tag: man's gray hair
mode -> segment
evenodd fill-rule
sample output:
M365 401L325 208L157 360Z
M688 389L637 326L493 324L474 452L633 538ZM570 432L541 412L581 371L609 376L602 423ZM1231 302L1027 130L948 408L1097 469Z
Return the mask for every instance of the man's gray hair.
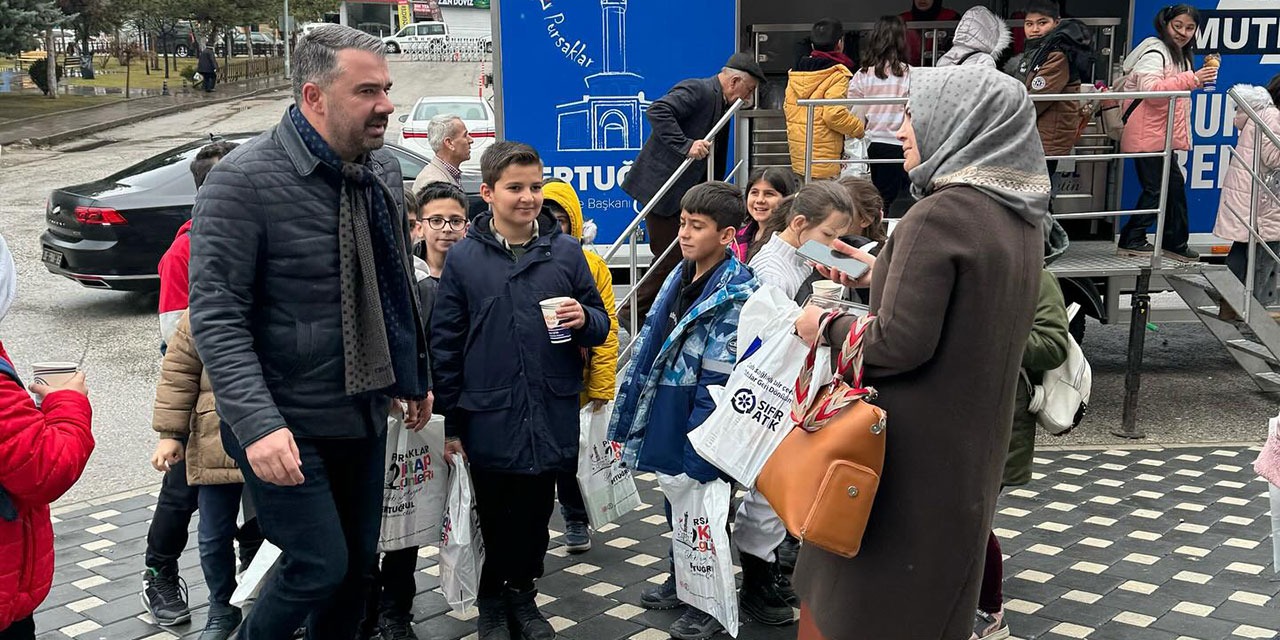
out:
M386 50L384 43L376 37L362 31L342 25L332 24L316 28L299 40L292 61L292 84L295 101L301 105L303 98L303 86L308 82L324 88L333 81L339 73L337 57L339 51L346 49L357 49L371 52L385 58Z
M460 117L454 114L438 114L429 121L427 129L427 139L432 150L438 153L444 146L445 140L456 136L464 125Z

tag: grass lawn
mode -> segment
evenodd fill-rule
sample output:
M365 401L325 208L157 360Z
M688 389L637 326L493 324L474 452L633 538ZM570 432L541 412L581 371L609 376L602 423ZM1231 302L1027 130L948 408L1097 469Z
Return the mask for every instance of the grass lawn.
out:
M109 103L122 99L122 96L88 96L62 95L55 99L49 99L41 95L0 93L0 125L11 120L54 113L67 110Z
M72 85L114 88L124 89L126 77L125 68L113 57L104 69L101 57L95 57L95 79L91 81L76 77L64 78L63 83ZM151 70L150 75L147 74L144 61L136 61L130 64L130 88L139 88L160 89L164 80L164 60L160 59L160 70ZM183 58L171 57L169 84L171 89L183 86L179 71L189 64L194 69L196 62L194 58Z

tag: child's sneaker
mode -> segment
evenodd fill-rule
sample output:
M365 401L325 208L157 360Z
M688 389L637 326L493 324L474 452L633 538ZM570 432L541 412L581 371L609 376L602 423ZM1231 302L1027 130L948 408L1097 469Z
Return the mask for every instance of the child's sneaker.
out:
M188 622L191 616L187 601L187 586L177 573L176 569L159 571L148 567L143 574L144 588L141 595L142 604L158 626L172 626Z
M668 610L677 608L682 604L678 597L673 576L669 576L661 585L647 589L641 594L640 601L641 607L651 610Z
M584 553L592 548L589 525L584 522L568 522L566 525L566 532L564 536L565 547L567 552L575 554Z
M673 623L669 629L669 635L678 640L706 640L724 631L723 626L712 616L689 605L683 615Z
M971 640L1004 640L1010 637L1010 631L1004 617L1004 612L1002 608L1001 610L993 614L978 610L975 617L974 631Z

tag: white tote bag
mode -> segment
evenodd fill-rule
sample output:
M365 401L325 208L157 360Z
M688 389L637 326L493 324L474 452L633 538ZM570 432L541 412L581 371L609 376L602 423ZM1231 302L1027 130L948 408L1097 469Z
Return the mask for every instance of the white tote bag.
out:
M600 411L592 411L590 403L581 409L580 416L580 432L577 468L577 480L587 511L590 524L593 529L598 529L636 508L642 503L632 475L622 464L620 445L609 440L606 434L615 403L610 402Z
M248 602L255 600L268 574L281 555L281 550L270 542L264 540L249 566L239 578L237 586L230 600L231 606L242 607Z
M763 465L791 429L790 409L794 395L794 387L809 350L801 339L789 332L778 332L764 341L761 347L736 366L724 386L724 392L716 407L702 424L689 433L688 437L694 449L700 456L747 487L753 487ZM819 354L825 354L829 362L829 351L820 349ZM824 370L830 365L825 363L815 367Z
M727 529L731 492L730 485L721 479L702 484L684 474L675 477L658 474L658 482L672 509L672 541L677 593L680 600L712 616L721 623L731 636L736 637L739 626L738 598Z
M378 551L383 552L435 544L440 541L440 524L443 517L448 490L448 466L444 459L444 417L433 416L422 430L416 432L406 427L401 412L394 409L388 420L386 447L383 506Z
M452 459L452 468L449 478L449 491L445 517L441 527L439 566L442 592L453 611L461 613L475 603L485 555L479 520L474 504L472 483L466 464L461 455L454 453Z

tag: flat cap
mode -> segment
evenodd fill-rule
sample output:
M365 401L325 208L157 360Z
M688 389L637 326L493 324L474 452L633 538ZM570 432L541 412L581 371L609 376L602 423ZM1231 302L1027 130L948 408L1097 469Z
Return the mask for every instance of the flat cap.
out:
M732 55L728 60L724 67L745 72L755 78L762 85L767 83L767 79L762 69L756 61L753 54L749 52L739 52Z

